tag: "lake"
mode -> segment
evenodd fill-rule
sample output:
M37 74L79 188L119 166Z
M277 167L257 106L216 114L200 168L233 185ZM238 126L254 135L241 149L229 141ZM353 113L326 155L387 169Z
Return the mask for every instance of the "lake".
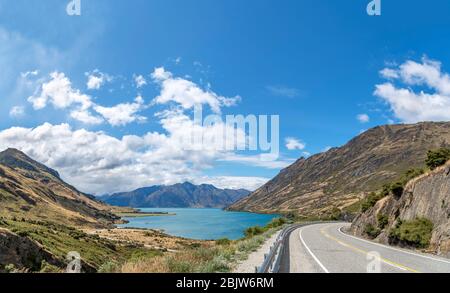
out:
M163 208L141 208L141 212L154 212L175 214L175 215L129 218L124 218L130 222L119 227L135 228L159 229L170 235L200 240L214 240L222 238L226 238L234 240L244 237L244 230L253 226L264 226L269 223L272 219L279 217L278 215L268 215L240 212L230 212L219 209L185 209Z

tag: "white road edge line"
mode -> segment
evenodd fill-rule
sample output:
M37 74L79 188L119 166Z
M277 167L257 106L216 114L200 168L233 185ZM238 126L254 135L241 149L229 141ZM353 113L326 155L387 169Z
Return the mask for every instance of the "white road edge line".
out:
M300 229L299 236L301 242L308 252L312 257L325 273L330 273L327 269L314 254L311 250L306 244L302 236L303 229L304 228Z
M338 231L345 236L364 242L378 246L392 250L399 252L428 259L435 261L441 262L445 263L450 264L450 261L448 261L441 259L429 256L419 254L399 249L395 248L389 246L374 242L359 238L348 234L343 232L342 229L345 227L343 226L339 228L338 227Z

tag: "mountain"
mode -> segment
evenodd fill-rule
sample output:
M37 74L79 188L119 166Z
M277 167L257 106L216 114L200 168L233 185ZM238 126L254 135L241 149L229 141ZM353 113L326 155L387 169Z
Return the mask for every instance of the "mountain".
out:
M230 207L231 210L241 210L257 212L292 212L300 215L309 216L326 215L337 209L349 208L370 192L380 189L384 184L396 180L410 168L422 167L428 150L450 146L450 123L438 123L426 122L412 125L389 125L377 127L367 131L353 139L345 145L311 157L307 159L302 158L284 170L272 180L249 196L239 201Z
M184 183L167 186L156 186L141 188L134 191L114 194L98 198L109 204L117 206L137 207L148 208L223 208L228 206L251 193L249 191L241 189L237 190L225 189L219 189L211 185L204 184L202 185L194 185L190 183Z
M40 221L44 220L49 221L54 221L63 224L65 223L71 226L90 227L106 227L111 226L113 222L120 219L112 213L112 208L97 200L93 196L82 193L62 180L57 171L53 170L34 160L18 150L14 149L8 149L0 153L0 216L10 218L23 218L29 221Z
M351 230L355 235L374 238L379 242L387 244L394 244L409 247L427 248L431 252L450 258L450 163L433 171L413 179L405 187L403 193L400 197L391 194L380 200L371 208L361 214L354 220Z

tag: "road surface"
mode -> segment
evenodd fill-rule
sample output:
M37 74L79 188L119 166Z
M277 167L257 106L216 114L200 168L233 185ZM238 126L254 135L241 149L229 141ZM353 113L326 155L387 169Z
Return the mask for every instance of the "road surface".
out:
M304 227L294 230L285 240L285 249L282 256L280 273L397 273L450 273L450 260L426 254L417 253L412 251L386 246L348 235L343 231L350 226L344 223L334 223L332 224L317 224Z

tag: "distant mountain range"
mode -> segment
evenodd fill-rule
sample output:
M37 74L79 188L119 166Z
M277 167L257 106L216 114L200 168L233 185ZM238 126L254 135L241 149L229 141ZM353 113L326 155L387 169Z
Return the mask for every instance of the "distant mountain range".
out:
M356 203L370 192L378 190L385 184L396 180L410 168L423 167L424 161L429 150L450 146L450 122L437 123L425 122L411 125L391 125L381 126L368 130L341 147L332 149L326 152L318 154L306 159L302 158L284 170L277 176L265 185L250 195L231 206L230 210L241 210L255 212L291 212L306 216L318 216L325 215L337 209L344 209Z
M169 186L154 186L142 188L129 192L118 193L99 197L99 199L111 205L125 207L156 208L224 208L249 195L250 191L242 189L237 190L227 189L219 189L212 185L202 184L204 185L196 185L186 182L187 183L177 184Z

